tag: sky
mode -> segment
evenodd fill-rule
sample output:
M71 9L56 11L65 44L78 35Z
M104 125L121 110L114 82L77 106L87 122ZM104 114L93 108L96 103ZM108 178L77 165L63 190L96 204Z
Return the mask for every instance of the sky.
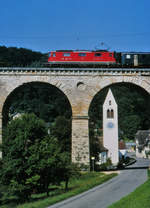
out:
M64 49L80 50L81 49L91 50L98 49L108 49L112 51L150 51L150 0L74 0L0 0L0 46L15 47L21 47L30 49L34 51L39 51L45 53L49 51Z

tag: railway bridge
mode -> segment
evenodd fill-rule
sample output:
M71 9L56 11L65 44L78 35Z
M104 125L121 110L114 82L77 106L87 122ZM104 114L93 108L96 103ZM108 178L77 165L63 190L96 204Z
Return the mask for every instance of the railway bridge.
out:
M117 83L131 83L139 86L144 89L150 94L150 69L142 68L140 69L134 68L73 68L0 68L0 140L2 143L2 128L4 105L9 95L17 88L21 86L26 83L35 82L39 82L46 83L52 85L61 90L68 99L70 103L72 110L72 161L77 163L77 161L86 165L89 165L90 160L89 147L89 124L88 126L89 118L88 114L89 110L89 107L94 97L99 91L108 86Z

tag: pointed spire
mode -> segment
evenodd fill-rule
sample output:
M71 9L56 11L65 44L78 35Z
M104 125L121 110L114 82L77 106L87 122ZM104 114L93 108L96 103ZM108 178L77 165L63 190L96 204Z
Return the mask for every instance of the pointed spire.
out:
M112 92L110 88L109 88L108 92L103 105L108 105L109 106L113 105L117 105L116 101Z

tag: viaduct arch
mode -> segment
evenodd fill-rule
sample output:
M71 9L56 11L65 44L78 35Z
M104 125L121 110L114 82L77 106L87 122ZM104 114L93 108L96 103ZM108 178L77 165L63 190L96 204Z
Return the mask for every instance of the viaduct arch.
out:
M90 161L89 148L89 130L88 119L89 121L88 113L90 105L94 97L99 91L108 86L117 83L125 82L134 84L141 87L150 93L150 69L114 69L107 68L95 69L83 68L65 69L29 68L0 68L0 140L2 143L2 117L3 107L6 100L10 93L20 86L25 83L34 82L42 82L50 84L55 86L61 90L65 94L69 101L72 109L72 161L82 163L88 166Z

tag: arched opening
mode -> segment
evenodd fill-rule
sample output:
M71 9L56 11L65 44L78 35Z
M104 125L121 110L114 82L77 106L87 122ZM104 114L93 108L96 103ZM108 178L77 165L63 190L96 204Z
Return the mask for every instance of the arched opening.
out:
M110 118L110 110L108 108L107 113L107 118Z
M107 112L107 118L114 118L114 113L113 109L108 109Z
M110 114L110 118L114 118L114 111L115 110L111 109Z
M67 98L63 92L54 86L47 83L37 82L29 82L31 83L26 83L17 88L12 92L10 94L7 98L4 104L2 113L3 117L3 127L4 129L8 122L17 117L25 113L34 113L36 116L45 121L46 125L48 128L49 134L53 133L64 145L64 151L71 151L71 119L72 113L71 106Z
M106 87L97 93L94 97L90 105L89 110L89 128L90 146L90 150L91 156L95 156L96 158L100 151L106 150L103 144L103 119L102 115L103 115L102 109L103 105L105 99L109 88L111 88L117 104L118 106L118 120L119 136L119 140L128 141L132 141L134 142L136 134L138 130L148 130L150 127L150 109L149 111L150 103L150 97L148 93L142 88L136 85L129 83L117 83ZM107 111L107 118L114 118L114 112L111 106L111 102L109 102L109 107Z

